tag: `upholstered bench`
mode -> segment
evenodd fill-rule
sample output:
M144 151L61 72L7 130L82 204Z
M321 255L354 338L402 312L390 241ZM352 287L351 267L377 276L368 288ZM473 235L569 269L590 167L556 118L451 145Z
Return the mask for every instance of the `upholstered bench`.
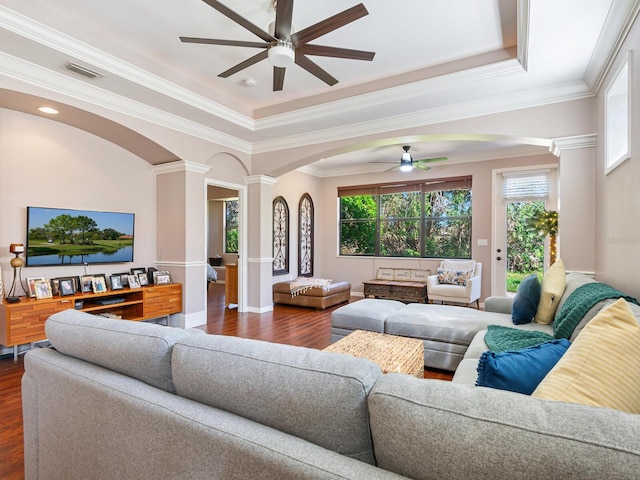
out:
M292 295L291 288L291 282L280 282L273 285L273 303L280 304L308 307L323 310L329 307L349 301L350 296L351 284L347 281L339 281L337 282L332 282L328 285L323 287L314 287L308 288L301 292Z

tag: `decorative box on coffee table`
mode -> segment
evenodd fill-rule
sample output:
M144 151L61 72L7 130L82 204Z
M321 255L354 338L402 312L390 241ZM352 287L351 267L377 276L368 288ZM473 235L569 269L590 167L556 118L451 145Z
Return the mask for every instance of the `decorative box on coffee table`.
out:
M377 273L376 278L362 283L364 286L364 297L370 297L388 299L394 299L407 302L414 302L427 303L427 279L430 273L430 270L379 267Z
M375 332L360 330L356 330L323 350L327 351L348 354L356 357L368 359L380 366L384 373L402 373L420 378L424 378L424 345L421 340Z

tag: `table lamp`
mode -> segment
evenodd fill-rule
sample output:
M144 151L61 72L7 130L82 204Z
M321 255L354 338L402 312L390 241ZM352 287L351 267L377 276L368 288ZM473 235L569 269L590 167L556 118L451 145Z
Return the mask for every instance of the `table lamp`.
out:
M10 245L9 249L11 253L15 254L15 258L11 259L10 264L13 269L13 277L12 286L6 299L7 303L16 303L20 301L17 295L16 282L17 284L17 273L18 269L24 266L24 261L20 258L20 254L24 253L24 245L16 243ZM25 293L21 283L22 282L18 282L22 288L24 293Z

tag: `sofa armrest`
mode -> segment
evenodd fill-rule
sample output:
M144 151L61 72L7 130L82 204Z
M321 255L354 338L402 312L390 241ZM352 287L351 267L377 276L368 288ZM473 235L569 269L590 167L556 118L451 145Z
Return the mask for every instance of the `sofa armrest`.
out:
M465 285L467 294L469 298L474 300L479 298L481 294L481 280L480 276L474 276L469 279Z
M439 285L438 276L439 275L431 275L427 277L427 288Z
M596 479L600 478L635 479L640 469L640 416L611 409L538 399L516 393L434 380L419 379L405 375L389 373L379 379L369 396L369 413L378 466L412 478L446 478L456 480L475 478L506 480L519 477Z
M513 297L508 297L490 296L485 299L484 306L485 311L490 312L498 313L511 314L512 312Z

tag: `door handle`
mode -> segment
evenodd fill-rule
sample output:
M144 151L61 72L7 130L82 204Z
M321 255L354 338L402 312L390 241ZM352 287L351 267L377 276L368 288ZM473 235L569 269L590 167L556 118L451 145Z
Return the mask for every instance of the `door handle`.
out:
M495 258L499 261L502 260L502 257L499 256Z

